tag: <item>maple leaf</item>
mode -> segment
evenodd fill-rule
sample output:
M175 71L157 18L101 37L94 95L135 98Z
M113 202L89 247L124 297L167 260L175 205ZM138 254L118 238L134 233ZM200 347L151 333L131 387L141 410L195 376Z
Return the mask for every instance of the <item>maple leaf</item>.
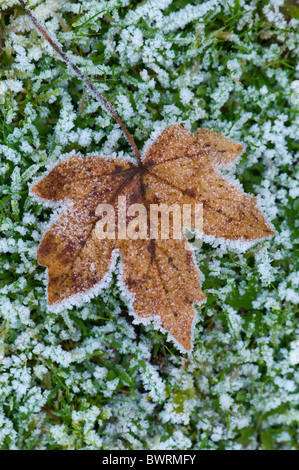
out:
M267 238L275 233L258 208L256 199L226 180L216 169L232 166L243 147L210 130L202 129L193 134L178 124L167 128L147 151L145 157L136 165L129 160L106 158L97 155L85 156L73 156L58 164L43 178L33 186L32 192L42 199L65 204L65 210L46 233L38 249L38 263L48 267L49 280L48 287L48 301L50 305L60 304L68 299L75 300L83 293L91 290L102 282L110 268L116 249L121 254L122 282L131 296L135 315L142 323L153 317L157 318L162 329L168 332L181 348L188 351L192 348L192 333L195 316L195 305L206 300L200 286L199 275L192 253L188 248L186 239L177 240L172 238L166 240L156 239L100 239L96 232L96 226L101 217L97 215L97 207L101 204L111 204L118 215L119 196L124 196L129 204L143 204L148 212L151 204L183 205L199 203L203 205L203 232L207 235L227 240L249 241Z

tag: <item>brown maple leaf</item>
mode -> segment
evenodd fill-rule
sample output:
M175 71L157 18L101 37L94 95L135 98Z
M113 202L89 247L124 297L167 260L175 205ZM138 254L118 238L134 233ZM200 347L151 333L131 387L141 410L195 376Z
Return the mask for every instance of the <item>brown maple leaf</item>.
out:
M135 314L141 322L155 316L159 321L161 327L171 335L184 350L190 350L192 346L192 326L195 315L194 304L203 302L205 297L200 287L198 270L186 240L166 239L117 239L118 196L125 196L127 204L140 203L149 211L150 204L188 204L201 203L203 207L203 232L207 235L228 240L250 241L266 238L275 234L256 205L256 199L223 178L216 169L231 166L242 149L241 145L232 142L223 136L203 128L194 134L178 125L167 128L147 151L144 160L137 165L127 160L106 158L95 155L85 157L73 156L55 166L48 175L33 185L32 192L43 199L66 204L66 208L59 218L46 233L38 250L38 262L49 268L48 301L50 305L61 303L68 299L75 299L83 293L89 291L102 282L110 268L115 250L119 250L121 257L123 285L131 295ZM99 239L95 229L100 217L96 215L99 204L110 204L115 208L116 220L116 239Z

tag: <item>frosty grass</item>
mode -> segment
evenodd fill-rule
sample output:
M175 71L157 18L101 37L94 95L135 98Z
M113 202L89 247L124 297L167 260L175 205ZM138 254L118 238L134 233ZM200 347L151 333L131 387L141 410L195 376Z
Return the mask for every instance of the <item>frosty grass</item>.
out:
M1 198L0 209L1 237L0 308L0 449L295 449L298 441L298 386L299 340L296 336L296 315L299 296L298 251L298 114L299 89L293 83L298 80L299 10L292 1L196 0L133 0L31 0L29 4L72 59L111 101L141 149L147 146L150 137L172 123L178 122L194 131L200 127L207 127L243 144L244 150L239 165L227 175L240 181L246 192L258 195L264 212L276 227L277 236L242 253L236 248L206 243L196 253L207 303L198 308L194 351L185 361L173 343L153 327L134 324L117 287L117 268L103 293L82 306L57 313L49 312L46 303L46 270L36 263L36 250L53 212L27 194L34 180L68 154L133 155L120 129L38 34L17 0L0 0L0 115Z

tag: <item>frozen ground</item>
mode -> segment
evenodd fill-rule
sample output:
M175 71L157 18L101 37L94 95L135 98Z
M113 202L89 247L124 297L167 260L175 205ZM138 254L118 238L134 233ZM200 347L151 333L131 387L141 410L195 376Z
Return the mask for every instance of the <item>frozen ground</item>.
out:
M46 270L36 263L36 250L52 213L28 194L32 182L68 154L132 155L131 150L118 127L60 60L54 51L37 33L17 0L0 0L0 156L1 160L0 247L0 449L294 449L298 447L298 384L299 342L296 318L298 299L298 139L298 93L299 9L283 0L264 1L224 0L195 1L146 0L142 2L122 0L73 0L34 0L29 3L69 55L114 105L141 149L167 125L178 122L193 130L205 126L245 146L240 163L227 177L239 180L246 192L258 195L264 211L277 229L276 237L241 253L237 247L214 246L206 241L196 255L207 303L198 308L194 353L184 361L181 354L165 335L150 326L135 326L117 287L117 268L111 284L101 295L79 307L55 313L46 309Z

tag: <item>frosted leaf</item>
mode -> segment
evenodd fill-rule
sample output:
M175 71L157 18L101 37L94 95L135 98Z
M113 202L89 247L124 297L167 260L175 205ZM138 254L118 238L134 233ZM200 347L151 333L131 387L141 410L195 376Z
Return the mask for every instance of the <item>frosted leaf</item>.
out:
M204 128L193 134L178 124L165 129L146 152L143 162L137 166L129 160L118 158L102 158L96 155L87 157L73 156L55 166L48 175L34 185L32 192L45 200L64 203L65 209L45 235L38 250L38 262L48 267L49 274L48 295L49 304L53 306L62 305L79 296L95 293L112 267L115 253L120 253L122 266L121 277L122 291L139 322L147 323L149 319L154 319L159 328L169 333L180 349L191 350L195 313L194 304L203 302L205 297L200 287L198 270L186 239L150 237L149 220L145 228L145 236L141 239L121 236L121 220L124 216L127 228L135 217L124 209L120 204L137 204L145 208L145 218L152 205L175 205L179 208L198 203L203 207L203 232L205 236L237 243L262 239L273 235L273 231L256 205L255 198L244 193L240 188L226 180L217 172L217 168L227 167L234 163L242 149L242 145L231 142L225 137ZM98 237L103 214L111 208L111 217L115 217L112 234L106 237ZM105 204L104 213L99 212L99 204ZM170 233L175 230L171 224ZM161 219L157 219L161 229Z

